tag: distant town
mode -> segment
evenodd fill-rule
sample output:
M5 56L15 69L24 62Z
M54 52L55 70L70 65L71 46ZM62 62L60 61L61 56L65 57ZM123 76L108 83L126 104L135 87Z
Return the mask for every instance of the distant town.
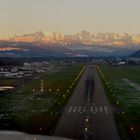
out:
M57 60L53 59L48 61L42 60L44 61L33 61L35 60L24 62L18 62L18 64L16 64L13 60L13 63L9 64L10 63L5 64L7 63L4 64L4 61L1 60L0 71L0 78L3 79L24 79L23 82L25 79L29 79L34 76L36 76L33 78L39 79L38 75L45 72L50 72L53 70L76 63L83 63L100 64L105 64L117 66L124 65L140 65L140 58L121 58L117 57L119 58L95 58L97 59L89 58L66 58L62 58L62 60ZM0 91L12 90L14 87L7 85L2 85L2 83L0 83Z

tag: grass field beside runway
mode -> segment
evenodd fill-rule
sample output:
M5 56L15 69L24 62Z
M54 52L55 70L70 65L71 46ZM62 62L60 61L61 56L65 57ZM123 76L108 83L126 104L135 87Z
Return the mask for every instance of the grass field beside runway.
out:
M56 122L59 116L61 115L62 109L65 104L71 95L81 75L84 70L84 65L82 64L72 64L74 65L67 66L60 71L56 72L57 73L49 74L45 73L38 79L35 78L32 80L26 85L20 88L12 93L8 94L5 96L0 97L0 105L1 103L0 110L2 114L3 112L3 116L0 116L0 123L4 125L4 119L8 126L10 120L15 126L12 128L23 130L21 131L26 131L36 133L48 133L53 126ZM40 93L40 88L41 80L45 81L43 82L44 92ZM7 127L1 125L1 127Z
M138 90L130 85L124 81L124 79L128 79L129 80L133 83L136 83L139 87L140 85L140 66L117 66L105 65L101 65L100 67L104 80L103 79L107 93L107 95L113 104L116 104L122 111L118 112L116 116L118 123L119 128L121 131L122 134L123 132L123 139L128 139L124 135L125 135L124 132L128 133L130 139L140 138L139 131L140 133L140 90ZM125 132L124 130L125 128Z

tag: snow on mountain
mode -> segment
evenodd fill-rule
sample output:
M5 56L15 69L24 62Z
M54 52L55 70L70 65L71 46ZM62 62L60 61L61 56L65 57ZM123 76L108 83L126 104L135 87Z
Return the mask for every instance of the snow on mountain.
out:
M10 41L19 42L38 42L42 43L57 44L64 44L62 45L69 44L76 44L74 43L89 45L100 45L117 46L131 46L140 45L140 35L131 35L127 33L120 34L114 33L91 33L87 31L82 31L72 35L64 34L63 34L59 32L53 32L52 34L46 35L42 32L40 31L35 33L29 34L27 34L19 36L15 35L15 36L9 39Z
M35 33L29 34L25 34L21 36L19 36L15 35L15 36L9 39L10 41L19 42L41 42L46 41L46 37L43 33L43 32L40 31Z

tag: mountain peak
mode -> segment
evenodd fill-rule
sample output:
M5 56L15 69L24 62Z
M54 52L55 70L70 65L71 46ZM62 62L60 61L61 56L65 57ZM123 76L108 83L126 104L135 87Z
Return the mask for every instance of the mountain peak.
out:
M29 34L25 34L21 36L16 35L12 38L10 39L11 41L20 42L42 42L46 36L45 35L42 31L40 31L33 33Z
M67 34L63 34L57 31L58 32L54 32L51 34L46 36L42 31L39 31L31 34L27 34L20 36L14 36L14 37L10 39L10 41L21 42L37 42L44 43L61 44L76 44L74 43L89 45L97 45L120 46L139 46L140 44L140 35L133 35L126 33L122 34L112 33L91 33L85 30L84 30L80 32L72 35Z
M33 33L38 36L43 36L41 37L45 36L43 32L42 31L38 31L38 32Z

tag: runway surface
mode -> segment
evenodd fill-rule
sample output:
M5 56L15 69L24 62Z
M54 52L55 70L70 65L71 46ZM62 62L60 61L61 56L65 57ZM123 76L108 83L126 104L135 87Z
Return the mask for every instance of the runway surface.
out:
M72 95L64 109L63 113L56 127L53 135L55 136L59 136L69 138L84 140L120 140L120 139L116 126L113 116L112 110L108 100L105 95L105 92L101 81L97 71L96 66L90 65L88 65L85 70L77 86L74 91L73 95Z

